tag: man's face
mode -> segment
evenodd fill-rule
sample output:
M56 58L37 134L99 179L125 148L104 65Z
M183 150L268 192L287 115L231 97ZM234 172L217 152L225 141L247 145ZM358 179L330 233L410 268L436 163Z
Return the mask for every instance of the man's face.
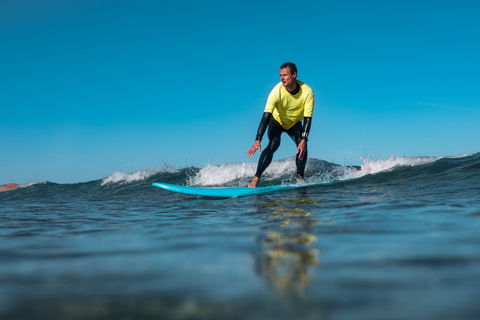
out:
M296 73L294 73L292 74L289 67L281 69L280 70L280 75L283 86L289 88L293 87L295 83Z

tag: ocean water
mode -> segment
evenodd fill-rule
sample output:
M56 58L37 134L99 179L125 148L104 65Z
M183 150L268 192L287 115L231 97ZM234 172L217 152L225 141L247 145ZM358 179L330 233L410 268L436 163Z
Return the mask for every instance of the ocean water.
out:
M241 198L227 199L198 198L170 192L150 186L154 182L201 186L245 186L255 172L255 163L235 163L178 169L171 167L133 172L117 172L99 180L73 184L43 182L24 184L16 190L0 193L0 319L378 319L480 319L480 154L455 157L391 157L386 160L364 159L362 167L345 167L315 159L309 159L307 182L329 181L334 183ZM290 158L272 162L262 181L263 186L293 182L294 160Z

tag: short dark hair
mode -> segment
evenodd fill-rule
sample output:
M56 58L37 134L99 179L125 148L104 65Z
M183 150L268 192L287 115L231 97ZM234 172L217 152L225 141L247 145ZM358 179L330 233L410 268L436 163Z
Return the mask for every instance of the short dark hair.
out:
M298 76L298 72L295 64L291 62L287 62L283 64L282 65L280 68L281 69L289 68L292 74L297 73Z

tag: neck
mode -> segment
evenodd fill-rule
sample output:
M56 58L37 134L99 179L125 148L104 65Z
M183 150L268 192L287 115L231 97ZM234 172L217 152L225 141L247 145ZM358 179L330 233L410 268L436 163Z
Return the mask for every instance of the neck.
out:
M291 94L298 93L298 90L299 86L297 82L296 81L290 85L285 87Z

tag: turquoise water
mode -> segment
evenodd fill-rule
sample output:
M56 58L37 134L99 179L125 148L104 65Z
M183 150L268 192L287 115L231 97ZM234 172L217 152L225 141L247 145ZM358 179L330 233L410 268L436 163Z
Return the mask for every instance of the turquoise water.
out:
M455 158L392 158L386 161L365 161L360 172L311 158L308 169L308 181L333 181L337 183L233 199L196 198L166 191L150 186L154 182L201 186L243 186L253 176L254 164L235 163L194 168L150 170L131 173L118 172L99 180L76 184L30 183L12 191L0 193L0 318L5 319L479 319L480 307L477 301L480 292L480 154ZM294 169L293 158L273 162L262 183L268 185L291 181Z

